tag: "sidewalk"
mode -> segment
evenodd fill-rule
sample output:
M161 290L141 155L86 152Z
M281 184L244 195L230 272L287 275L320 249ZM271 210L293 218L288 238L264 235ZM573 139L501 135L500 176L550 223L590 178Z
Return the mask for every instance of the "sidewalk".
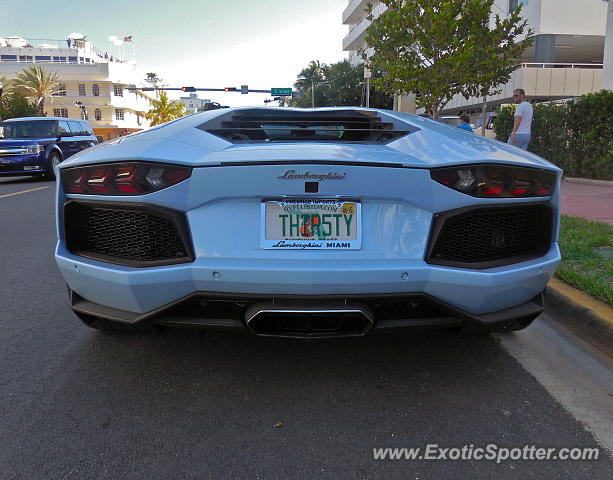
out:
M585 218L613 224L613 186L609 185L597 185L578 183L562 180L560 193L561 199L561 213Z

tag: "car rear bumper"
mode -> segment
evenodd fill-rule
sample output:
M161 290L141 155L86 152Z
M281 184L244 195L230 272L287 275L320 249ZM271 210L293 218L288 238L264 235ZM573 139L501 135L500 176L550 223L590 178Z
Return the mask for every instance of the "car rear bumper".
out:
M313 298L329 295L353 296L360 295L418 293L427 295L472 315L481 315L511 308L529 301L545 288L560 261L560 253L555 242L547 255L516 264L482 270L475 270L429 265L422 260L366 259L348 261L327 259L316 262L309 260L258 261L254 259L198 258L192 263L146 268L136 268L115 265L78 256L67 251L63 243L59 242L56 251L56 261L70 288L83 298L100 305L111 305L116 309L130 312L139 316L156 310L197 292L257 295L270 298L278 296L303 296Z
M544 310L542 292L523 304L496 312L480 315L472 315L423 293L410 293L379 295L280 296L242 295L223 293L196 292L150 312L138 314L104 306L84 299L75 292L70 291L72 308L86 324L95 317L131 325L144 325L211 330L293 338L321 338L355 336L373 333L384 333L415 329L456 328L462 331L474 332L511 330L526 327Z

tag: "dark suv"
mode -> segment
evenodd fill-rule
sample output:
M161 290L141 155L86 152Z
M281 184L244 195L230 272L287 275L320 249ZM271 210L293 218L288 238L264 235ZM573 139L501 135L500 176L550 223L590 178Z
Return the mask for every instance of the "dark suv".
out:
M87 121L69 118L45 117L25 117L6 120L0 124L0 176L44 175L51 179L55 178L54 173L54 167L67 158L85 149L99 143Z

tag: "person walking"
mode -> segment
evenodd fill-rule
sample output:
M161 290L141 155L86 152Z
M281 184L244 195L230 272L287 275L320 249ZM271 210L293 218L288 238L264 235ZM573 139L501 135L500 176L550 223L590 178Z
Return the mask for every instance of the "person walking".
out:
M533 115L533 109L531 105L526 99L525 91L522 89L515 89L513 93L513 101L518 105L515 111L513 128L508 143L512 144L522 149L527 150L531 137L531 126Z
M472 133L474 133L472 128L470 124L470 118L468 115L464 114L460 116L461 124L457 127Z

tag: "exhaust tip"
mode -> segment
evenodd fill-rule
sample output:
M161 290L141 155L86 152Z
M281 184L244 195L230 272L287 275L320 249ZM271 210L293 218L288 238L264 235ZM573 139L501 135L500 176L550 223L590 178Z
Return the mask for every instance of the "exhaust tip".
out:
M309 338L344 336L356 336L363 335L371 329L374 323L374 317L368 308L355 305L321 306L297 306L278 304L261 303L252 306L246 311L245 318L247 326L254 334L262 336L271 336Z

